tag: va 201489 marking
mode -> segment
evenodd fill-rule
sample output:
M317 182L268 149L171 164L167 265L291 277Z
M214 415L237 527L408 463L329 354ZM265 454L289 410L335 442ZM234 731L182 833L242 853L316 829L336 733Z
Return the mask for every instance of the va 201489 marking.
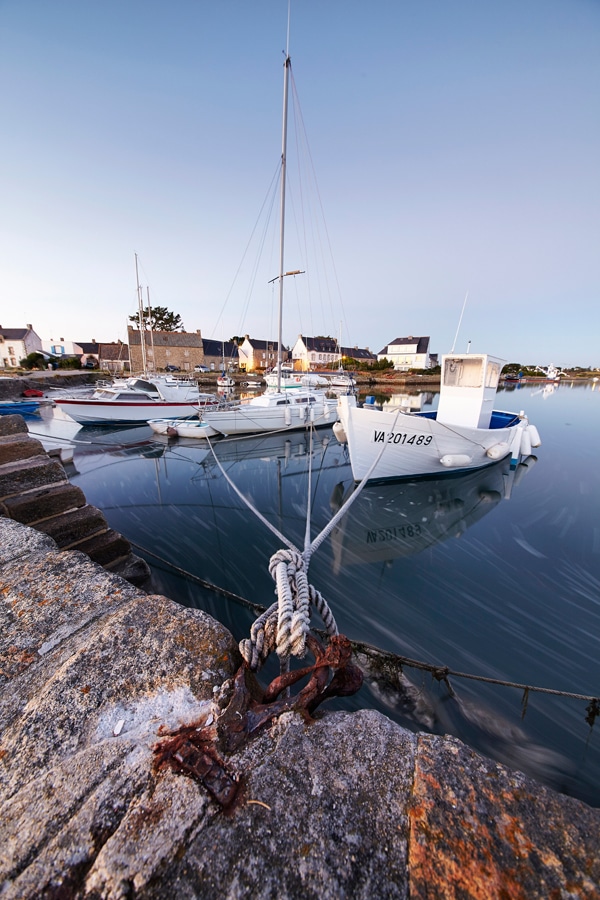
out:
M432 435L416 434L409 435L405 433L387 432L374 430L374 442L382 442L390 444L402 444L420 446L426 446L430 444L432 440Z
M366 541L367 544L412 538L420 536L422 532L419 524L405 524L401 526L393 526L386 528L373 531L368 531Z

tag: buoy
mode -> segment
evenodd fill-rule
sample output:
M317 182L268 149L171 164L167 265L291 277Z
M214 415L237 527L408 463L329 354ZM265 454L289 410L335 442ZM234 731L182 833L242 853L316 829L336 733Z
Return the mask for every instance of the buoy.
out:
M446 454L440 459L440 463L447 468L460 467L466 467L472 465L472 458L466 454Z
M510 444L507 442L500 442L493 445L487 449L486 454L489 458L495 460L500 459L507 455L510 451Z
M531 442L531 447L534 448L541 446L541 439L538 431L535 425L530 424L527 428Z
M347 443L347 436L344 429L342 423L338 421L334 423L332 430L334 435L339 443Z
M177 436L177 432L176 428L172 426L168 426L166 430L166 434L169 436Z

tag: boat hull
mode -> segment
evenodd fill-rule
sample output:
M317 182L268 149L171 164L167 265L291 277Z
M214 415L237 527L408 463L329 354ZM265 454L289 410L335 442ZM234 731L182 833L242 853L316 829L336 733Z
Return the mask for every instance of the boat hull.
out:
M203 420L223 435L240 434L249 434L302 429L308 426L318 427L332 425L337 419L337 409L334 403L327 403L316 409L304 404L267 407L253 406L249 404L230 409L206 411L202 415Z
M156 400L132 401L120 401L64 398L54 401L59 408L77 422L84 425L99 424L138 424L145 423L150 419L159 417L170 418L185 418L198 413L198 405L191 402L172 402Z
M383 481L410 476L433 475L475 469L490 465L507 456L511 456L511 464L516 465L525 452L521 453L527 421L512 413L494 413L491 420L499 427L479 428L444 424L436 421L435 414L411 414L366 407L357 407L350 398L340 398L339 417L343 432L342 439L347 441L353 476L355 480Z

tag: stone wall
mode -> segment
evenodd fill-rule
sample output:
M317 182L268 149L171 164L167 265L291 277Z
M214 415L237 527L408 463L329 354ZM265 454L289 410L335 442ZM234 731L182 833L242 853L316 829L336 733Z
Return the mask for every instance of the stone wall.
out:
M70 484L61 462L47 454L40 442L30 437L23 417L18 415L0 415L0 514L32 527L52 537L60 549L76 549L87 554L95 562L139 585L146 583L150 573L146 563L132 553L131 546L123 536L110 528L102 512L87 503L83 492L77 487Z

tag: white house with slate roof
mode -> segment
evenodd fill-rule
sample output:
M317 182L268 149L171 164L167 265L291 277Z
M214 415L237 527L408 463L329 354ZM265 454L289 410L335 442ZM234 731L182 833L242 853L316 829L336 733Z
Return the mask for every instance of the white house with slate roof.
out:
M321 367L334 368L338 366L342 358L351 358L360 362L371 363L376 362L376 357L368 348L348 347L340 346L335 339L327 337L308 337L300 334L292 349L292 359L294 370L307 371Z
M378 362L386 359L393 363L395 371L406 371L410 369L426 369L437 365L437 355L429 354L429 347L430 337L419 337L410 336L398 338L386 345L377 355Z
M0 324L0 368L7 369L19 367L21 359L23 359L31 352L42 352L42 342L30 323L23 328L3 328Z

